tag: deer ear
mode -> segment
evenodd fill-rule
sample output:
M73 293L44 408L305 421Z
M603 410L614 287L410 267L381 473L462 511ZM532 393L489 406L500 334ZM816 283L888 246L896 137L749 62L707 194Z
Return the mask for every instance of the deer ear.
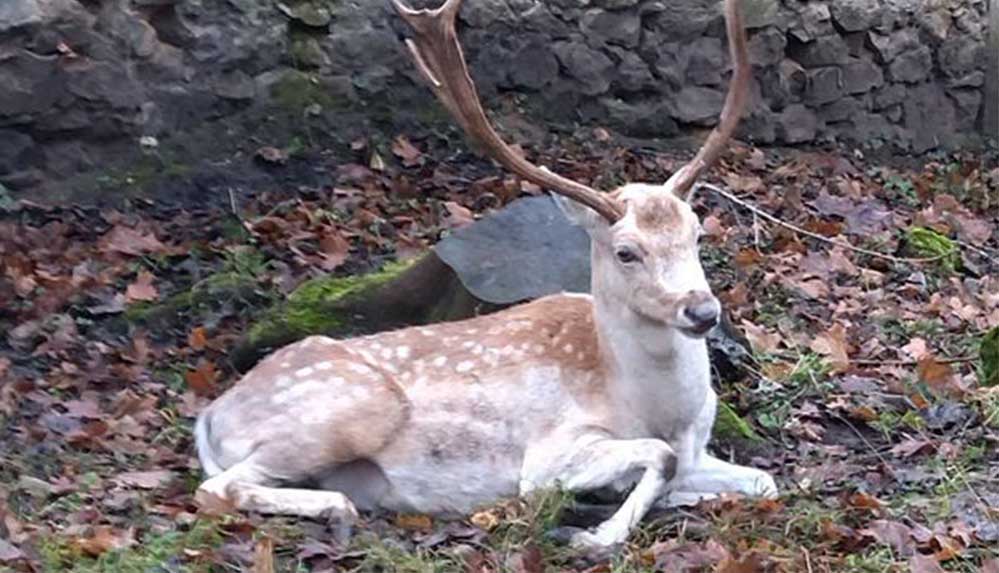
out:
M592 209L578 202L561 195L552 193L551 198L559 208L560 211L564 214L571 224L576 225L588 230L593 230L599 228L604 228L608 226L607 220Z

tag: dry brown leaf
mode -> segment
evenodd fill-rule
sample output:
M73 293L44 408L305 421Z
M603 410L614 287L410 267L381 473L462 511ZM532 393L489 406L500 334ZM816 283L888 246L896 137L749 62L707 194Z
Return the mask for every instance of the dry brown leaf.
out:
M230 500L203 489L198 488L195 493L194 500L199 512L206 515L216 516L234 514L236 510L234 503Z
M817 353L826 357L829 364L834 372L842 372L848 369L850 365L849 355L850 347L847 341L847 333L845 327L841 324L837 323L825 332L817 335L810 345L810 348Z
M853 508L869 511L876 514L880 514L883 509L883 503L872 495L864 492L857 492L850 495L847 500L847 504Z
M443 204L447 210L448 214L445 218L445 225L451 229L458 229L474 222L474 214L467 208L454 201L448 201Z
M514 573L545 573L544 557L538 546L532 543L527 546L512 557L510 570Z
M325 271L332 271L342 265L347 260L351 246L350 242L346 240L338 230L334 229L327 229L322 235L319 241L319 245L323 258L321 265Z
M120 474L114 478L115 482L126 487L134 487L140 489L154 489L162 487L169 483L173 479L174 473L168 470L152 470L148 471L127 472Z
M937 361L932 355L926 355L917 362L917 372L920 380L928 386L936 393L946 396L962 396L966 391L960 383L958 376L950 365Z
M483 511L480 511L472 515L470 519L470 522L477 527L486 531L491 531L497 527L500 523L500 519L495 510L487 510Z
M746 337L755 353L770 353L776 351L780 343L781 339L779 334L768 331L765 327L759 326L747 320L743 320L741 324Z
M145 233L123 225L116 225L112 230L105 234L98 242L99 247L103 250L129 255L137 256L149 253L164 253L168 248L151 233Z
M130 303L139 301L150 302L157 300L159 296L159 292L153 284L155 277L153 274L147 271L141 271L138 275L135 281L128 286L125 293L126 301Z
M401 529L412 531L430 531L433 526L432 518L426 515L420 514L398 514L394 520L394 524Z
M911 339L909 343L901 347L902 351L913 359L919 361L929 354L927 343L924 339L917 337Z
M199 326L192 329L188 336L188 346L197 351L204 350L207 344L207 337L205 328Z
M395 138L392 144L391 150L402 162L404 166L409 167L419 166L422 162L422 152L417 148L402 134Z
M898 555L902 557L907 557L915 553L915 545L911 533L912 531L910 527L900 522L880 519L872 521L866 528L860 531L861 534L869 536L879 543L889 546Z
M908 562L910 573L946 573L935 557L917 554L911 556Z
M265 146L257 149L255 155L258 159L268 164L283 165L287 163L289 158L288 154L284 150L271 146Z
M188 385L194 393L200 396L206 396L210 395L214 387L216 381L219 375L213 362L209 360L201 360L195 370L190 370L185 373L185 378Z
M84 553L92 557L97 557L109 551L127 548L134 543L133 535L132 531L117 530L109 526L96 526L90 536L78 538L73 540L73 544Z

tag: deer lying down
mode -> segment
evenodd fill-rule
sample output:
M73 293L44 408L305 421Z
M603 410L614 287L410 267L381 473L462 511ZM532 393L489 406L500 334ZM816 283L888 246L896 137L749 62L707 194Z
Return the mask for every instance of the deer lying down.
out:
M500 499L558 485L574 492L635 485L615 514L593 530L577 532L572 541L577 546L602 547L622 542L654 503L687 504L728 491L769 497L776 494L775 482L766 472L721 461L706 452L716 408L704 335L718 322L720 309L698 260L699 221L681 197L720 155L744 105L749 72L745 38L735 0L726 0L726 17L735 70L721 121L695 159L663 185L629 184L607 195L528 163L504 144L488 123L460 51L454 21L462 0L449 0L438 10L411 10L397 3L397 8L416 33L409 45L424 76L464 129L502 164L521 176L555 191L566 214L592 237L592 296L559 294L473 320L412 328L347 340L311 337L273 353L201 414L196 427L197 452L209 479L199 487L199 496L219 496L243 510L352 520L358 508L441 514L464 514Z

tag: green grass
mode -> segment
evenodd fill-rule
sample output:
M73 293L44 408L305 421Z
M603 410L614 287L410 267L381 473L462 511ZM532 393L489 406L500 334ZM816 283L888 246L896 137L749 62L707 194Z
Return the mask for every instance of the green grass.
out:
M96 558L86 555L72 539L56 536L45 538L39 547L45 572L80 573L146 573L160 570L167 562L174 562L177 566L168 570L183 573L196 573L211 571L209 563L198 563L196 559L186 560L184 555L192 555L196 552L209 550L222 544L222 536L215 522L199 519L187 531L170 531L159 533L147 533L131 547L109 551Z

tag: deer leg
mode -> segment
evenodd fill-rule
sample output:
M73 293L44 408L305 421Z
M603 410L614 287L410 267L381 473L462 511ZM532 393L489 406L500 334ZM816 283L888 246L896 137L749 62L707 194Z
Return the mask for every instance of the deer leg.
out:
M675 456L671 447L664 441L652 439L618 440L602 438L587 443L562 460L559 471L555 472L554 480L570 492L583 492L596 490L633 479L636 474L640 476L634 488L617 511L608 519L593 529L579 532L572 536L571 542L573 546L591 548L604 548L624 542L634 526L638 524L657 499L665 492L666 485L675 470Z
M358 516L357 511L349 498L340 492L274 487L267 484L272 481L249 461L244 461L207 480L197 489L196 498L200 505L219 504L228 504L239 510L273 514L332 519L348 526L352 524Z
M717 397L714 392L710 391L702 411L690 430L679 436L675 443L679 460L677 474L668 486L669 494L660 503L668 507L695 505L701 500L714 498L723 493L739 493L750 496L771 498L777 496L777 488L771 475L761 470L729 463L708 454L706 447L710 438L716 412Z
M723 493L739 493L749 496L771 498L776 497L778 492L775 482L771 475L761 470L729 463L705 453L700 456L696 466L680 475L669 486L669 493L664 504L671 507L697 504L702 499L712 499Z

